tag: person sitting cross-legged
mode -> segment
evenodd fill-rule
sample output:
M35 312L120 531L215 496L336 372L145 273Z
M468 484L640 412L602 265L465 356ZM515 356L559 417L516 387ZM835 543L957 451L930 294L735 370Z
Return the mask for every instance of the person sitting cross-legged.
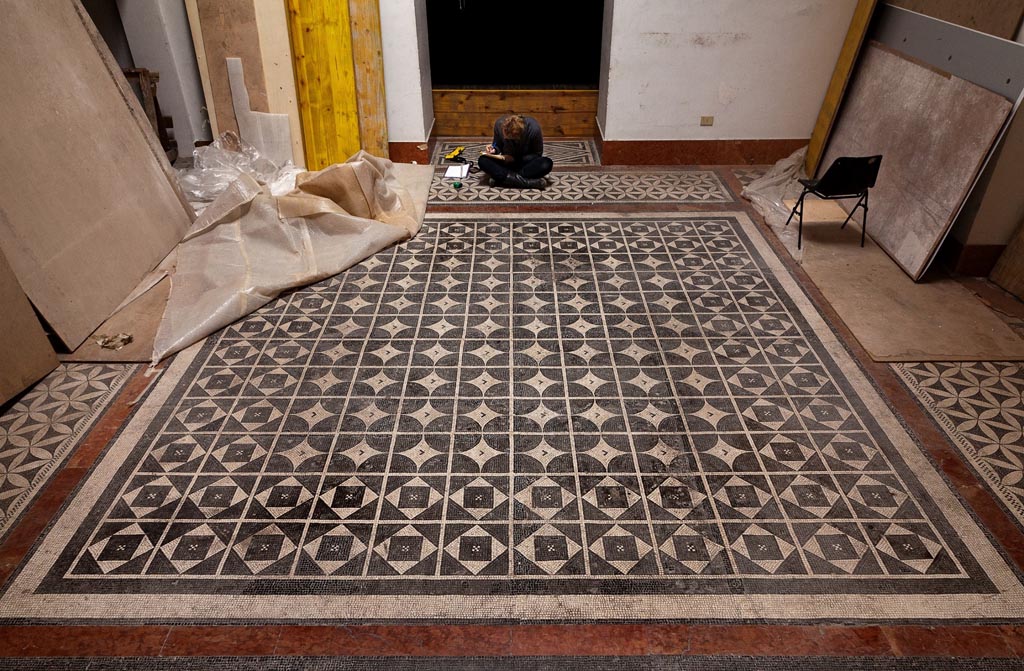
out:
M543 137L539 123L532 117L514 114L500 118L495 122L493 140L478 160L478 166L496 185L523 188L543 188L546 184L544 177L552 171L553 163L550 158L543 156Z

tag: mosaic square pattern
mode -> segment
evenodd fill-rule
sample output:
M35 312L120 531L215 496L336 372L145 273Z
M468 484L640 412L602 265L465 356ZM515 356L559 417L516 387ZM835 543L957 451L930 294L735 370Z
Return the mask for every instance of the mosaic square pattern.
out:
M1020 524L1024 524L1024 368L1020 362L939 362L931 363L893 364L893 368L975 468L985 482L1010 509Z
M70 363L61 365L6 409L0 417L0 540L13 525L23 510L132 374L139 368L135 365Z
M522 189L480 185L479 172L461 181L463 186L457 190L454 186L455 180L443 178L444 171L438 168L431 186L428 203L440 205L469 205L519 203L554 205L660 204L665 205L685 204L732 203L734 199L717 174L712 170L672 169L655 170L630 168L605 169L599 172L564 170L556 168L547 178L549 183L544 189Z
M544 139L544 152L557 166L572 165L599 165L600 161L595 142L591 139ZM438 141L435 145L432 159L432 163L439 165L452 165L450 161L445 160L444 156L461 145L465 148L462 155L465 159L475 162L490 143L490 139L473 138L459 139L451 139L445 138Z
M90 513L65 544L38 590L60 594L245 594L271 580L274 593L388 594L658 594L919 593L923 590L992 591L990 583L771 273L735 216L466 218L432 217L417 239L369 259L345 274L288 295L209 339L102 492Z

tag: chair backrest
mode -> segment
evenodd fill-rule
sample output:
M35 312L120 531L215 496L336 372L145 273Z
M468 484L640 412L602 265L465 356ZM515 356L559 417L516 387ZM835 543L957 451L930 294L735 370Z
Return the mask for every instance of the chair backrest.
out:
M840 157L835 160L815 186L815 191L827 196L855 195L863 192L869 188L874 187L882 159L881 155L861 157Z

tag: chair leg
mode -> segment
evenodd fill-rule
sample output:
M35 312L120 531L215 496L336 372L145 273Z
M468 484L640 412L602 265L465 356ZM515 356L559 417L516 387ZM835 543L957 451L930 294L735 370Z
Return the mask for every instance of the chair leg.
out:
M858 200L855 205L851 210L847 217L842 224L841 229L845 229L846 224L847 225L858 208L862 206L864 196L863 195L858 198Z
M802 230L804 210L804 200L806 193L801 196L799 203L798 228L798 250L800 250L802 246Z
M803 200L808 190L805 188L796 203L785 225L788 226L794 216L798 210L802 208Z
M861 244L862 249L865 244L865 240L867 224L868 220L868 213L869 209L868 204L868 193L869 192L865 191L864 200L864 211L862 227Z

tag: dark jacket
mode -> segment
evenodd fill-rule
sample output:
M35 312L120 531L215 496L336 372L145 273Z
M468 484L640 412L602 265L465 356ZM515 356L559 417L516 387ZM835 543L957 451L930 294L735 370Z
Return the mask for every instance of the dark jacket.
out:
M521 137L517 140L509 140L504 138L501 129L502 123L506 117L499 118L494 124L494 135L492 143L498 153L512 156L515 164L521 164L543 155L543 138L540 125L533 117L523 116L525 126Z

